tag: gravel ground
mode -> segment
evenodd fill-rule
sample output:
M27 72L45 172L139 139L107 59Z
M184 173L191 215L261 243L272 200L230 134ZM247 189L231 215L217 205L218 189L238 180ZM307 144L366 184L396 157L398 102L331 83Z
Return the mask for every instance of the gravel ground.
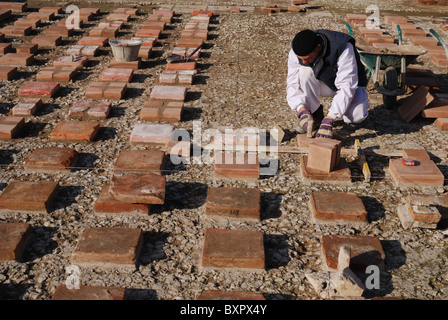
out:
M111 117L102 122L102 130L95 142L84 144L51 143L47 137L57 122L67 119L68 109L74 100L83 98L85 87L98 76L111 57L110 49L106 49L46 107L30 119L23 138L2 143L0 150L0 192L11 181L58 180L62 190L49 214L1 213L0 221L30 223L33 227L34 237L22 261L0 263L0 299L48 300L67 277L65 269L70 263L70 255L83 228L104 226L137 227L144 231L144 242L137 269L131 273L123 270L82 269L81 284L88 285L125 287L129 289L129 299L170 300L193 300L206 289L255 291L263 293L268 300L309 300L320 299L305 277L305 273L322 270L320 237L325 234L368 235L380 238L386 254L386 270L382 273L380 290L366 290L365 297L386 296L406 299L443 300L448 297L447 254L447 235L446 228L403 230L395 206L411 193L446 194L446 186L440 188L396 187L388 175L388 157L367 157L374 179L366 184L354 159L348 158L353 174L353 182L348 185L302 183L299 171L299 154L279 153L279 167L275 176L265 176L256 181L237 181L214 179L212 164L167 165L165 174L168 182L165 205L151 207L151 214L145 217L99 217L93 211L93 206L103 184L110 181L112 164L121 149L130 149L129 135L138 118L141 104L149 95L158 75L164 68L164 61L190 14L180 12L165 37L159 41L153 56L139 69L126 99L114 103ZM209 41L199 61L201 72L197 82L188 89L186 120L175 124L176 128L193 129L193 121L200 121L203 130L221 125L238 127L253 126L267 130L277 124L287 132L281 145L293 147L296 121L285 100L287 57L291 39L300 28L328 28L345 32L345 14L360 13L369 4L362 1L314 1L306 13L281 12L272 16L249 10L238 14L222 11L213 18ZM393 151L419 146L431 150L448 150L448 133L440 131L432 124L433 120L417 118L407 125L395 110L388 110L382 104L382 97L369 87L371 108L369 118L357 129L338 123L336 135L346 148L353 147L354 139L360 139L364 147L373 147ZM265 237L266 269L259 272L200 269L200 258L204 229L209 227L262 231ZM322 226L311 223L308 207L310 193L317 190L354 191L363 199L371 221L365 228L341 225ZM262 220L255 222L213 219L204 216L207 187L242 186L258 187L262 192ZM69 172L48 174L23 172L22 164L34 149L45 146L63 146L75 148L82 156L80 166ZM16 91L24 82L35 78L36 72L80 38L81 32L56 49L39 51L38 62L27 68L21 78L0 84L0 113L5 116L17 102ZM440 6L411 6L409 1L381 1L377 4L382 13L406 15L425 29L434 28L447 40L447 33L440 30L431 21L433 16L440 16ZM165 3L161 1L142 6L144 14L128 24L120 37L128 38L137 30L152 8ZM79 6L100 6L103 12L93 24L103 19L112 6L91 2ZM235 3L223 2L218 6L259 6L265 3L249 2ZM419 60L436 73L443 73L423 56ZM447 175L447 159L435 159L442 172ZM42 2L30 2L30 8L53 4ZM332 101L327 99L323 101L326 109ZM386 12L392 5L396 10ZM204 4L188 2L184 5Z

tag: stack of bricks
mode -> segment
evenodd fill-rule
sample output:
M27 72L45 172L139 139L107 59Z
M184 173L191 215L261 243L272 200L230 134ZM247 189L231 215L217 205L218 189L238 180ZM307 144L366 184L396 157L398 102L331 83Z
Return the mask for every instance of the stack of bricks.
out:
M175 12L172 10L154 10L152 14L149 15L147 20L143 24L140 29L136 32L135 36L138 37L149 38L153 38L158 39L165 28L167 23L171 23L173 19Z
M406 39L413 44L421 48L426 51L428 56L430 56L432 62L437 66L443 67L448 66L448 61L445 54L443 47L439 44L437 40L420 28L414 23L410 22L406 17L402 16L385 16L385 21L390 24L393 28L397 29L398 24L402 33L403 39Z
M346 19L349 24L356 28L363 38L364 41L368 44L379 48L393 46L395 45L395 41L393 37L389 34L385 33L385 31L382 27L378 25L374 25L375 21L369 20L368 16L364 14L347 14Z
M171 62L167 63L166 67L159 76L158 83L152 90L149 98L145 103L140 113L140 120L144 120L154 122L179 122L182 118L184 103L187 93L187 87L184 85L189 85L193 83L193 76L197 73L196 66L196 60L184 62ZM196 26L199 24L208 31L208 24L209 20L212 15L212 11L205 11L204 15L201 15L202 11L198 12L194 11L191 19L197 17L201 18L206 16L207 23L194 21L192 22L187 22L186 26ZM174 15L174 11L164 10L155 10L154 15L161 17L168 17L172 18ZM184 48L175 47L173 51L177 50L174 56L179 55L181 57L197 48ZM155 21L153 16L147 23L165 23L168 19L161 21ZM183 35L182 41L190 39ZM199 53L197 53L193 58L199 57ZM200 45L202 45L203 40L200 40ZM194 41L197 39L191 39Z
M435 93L432 96L435 98L428 104L425 107L421 112L421 116L424 118L430 118L437 119L434 121L434 125L441 130L448 130L448 95L441 93Z

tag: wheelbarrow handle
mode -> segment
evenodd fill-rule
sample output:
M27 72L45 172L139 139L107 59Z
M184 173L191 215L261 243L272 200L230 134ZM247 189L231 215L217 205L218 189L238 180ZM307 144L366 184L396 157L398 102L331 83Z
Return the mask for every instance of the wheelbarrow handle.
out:
M435 30L431 29L429 30L432 35L434 35L434 36L441 44L445 51L445 54L448 60L448 48L447 46Z
M399 45L403 44L402 43L402 33L401 28L397 23L398 37Z
M347 22L346 27L347 27L352 38L354 38L354 35L351 27Z

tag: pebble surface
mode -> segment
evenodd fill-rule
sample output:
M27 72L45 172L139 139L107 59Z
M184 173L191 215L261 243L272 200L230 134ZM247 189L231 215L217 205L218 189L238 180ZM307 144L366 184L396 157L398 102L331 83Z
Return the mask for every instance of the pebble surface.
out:
M94 268L81 270L81 284L96 286L115 286L129 289L129 299L170 300L191 300L207 289L256 291L263 293L269 300L299 300L320 299L305 277L305 273L323 270L320 239L323 234L368 235L380 238L386 255L386 270L382 272L380 290L367 290L366 297L383 296L410 299L448 299L447 256L448 232L444 229L403 229L396 212L396 205L411 193L446 194L446 188L396 187L388 173L388 157L367 156L373 179L369 184L365 182L355 160L348 158L353 176L350 185L318 184L302 181L299 170L299 153L278 153L278 169L275 175L262 177L256 181L214 179L212 164L167 164L165 172L167 183L165 204L152 207L150 215L143 217L105 217L94 214L93 205L103 185L110 182L113 163L120 150L133 148L129 142L130 134L135 124L139 122L139 112L165 66L164 62L190 15L179 11L175 22L155 48L153 56L136 72L126 99L114 101L111 117L101 123L102 128L96 141L86 144L51 142L47 137L57 123L68 118L68 109L75 100L83 99L85 89L108 64L112 56L109 47L58 93L57 97L30 119L23 138L2 142L0 149L0 192L10 182L16 180L30 181L51 180L59 181L61 190L49 214L0 213L0 221L30 223L33 227L33 240L25 252L24 261L1 262L0 267L0 299L49 300L58 286L65 283L71 254L83 228L109 226L140 228L144 231L144 242L136 270L132 272ZM271 15L250 11L233 14L225 10L214 16L209 31L210 37L199 61L200 72L187 94L185 119L174 127L193 131L193 121L200 121L203 132L218 126L251 127L268 130L277 124L287 132L281 146L294 146L296 120L285 100L287 59L291 39L300 28L328 28L345 32L345 14L363 11L363 5L351 6L355 1L344 1L342 5L324 2L304 13L284 12ZM417 118L407 125L395 110L387 110L382 104L382 97L369 86L370 116L360 127L352 128L337 122L335 137L343 142L343 148L353 147L354 139L360 139L363 146L393 151L414 147L444 151L448 150L448 132L439 131L432 123L433 119ZM201 269L200 264L204 228L222 228L263 231L267 269L257 272ZM369 214L370 223L365 228L342 225L316 225L311 222L308 206L310 192L319 190L329 190L353 192L361 197ZM262 193L262 217L260 222L205 218L204 211L208 187L258 187ZM71 147L80 153L80 161L72 171L61 173L36 173L23 171L23 164L32 151L39 147ZM40 51L36 56L37 61L18 79L0 83L0 114L5 116L18 101L17 89L68 48L67 44L56 49ZM431 14L426 6L423 11L394 1L395 14L404 14L427 30L436 26L431 23ZM122 37L130 37L144 21L154 4L142 6L142 15L126 23ZM437 159L437 164L446 177L448 159ZM422 62L437 73L442 71L429 63L427 57L421 57ZM84 34L80 33L70 38L72 46ZM389 8L391 0L380 3L380 9ZM91 3L82 6L98 6L105 12L104 4ZM93 20L93 25L106 17L104 13ZM327 109L332 100L324 99L323 104ZM250 2L247 6L261 6ZM224 2L219 6L234 5Z

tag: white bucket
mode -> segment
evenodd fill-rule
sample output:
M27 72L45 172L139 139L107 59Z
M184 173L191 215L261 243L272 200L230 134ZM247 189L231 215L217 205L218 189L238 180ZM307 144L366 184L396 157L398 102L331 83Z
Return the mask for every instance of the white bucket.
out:
M117 61L134 61L138 59L138 55L142 42L135 40L110 40L109 45L111 46L112 50L114 56Z

